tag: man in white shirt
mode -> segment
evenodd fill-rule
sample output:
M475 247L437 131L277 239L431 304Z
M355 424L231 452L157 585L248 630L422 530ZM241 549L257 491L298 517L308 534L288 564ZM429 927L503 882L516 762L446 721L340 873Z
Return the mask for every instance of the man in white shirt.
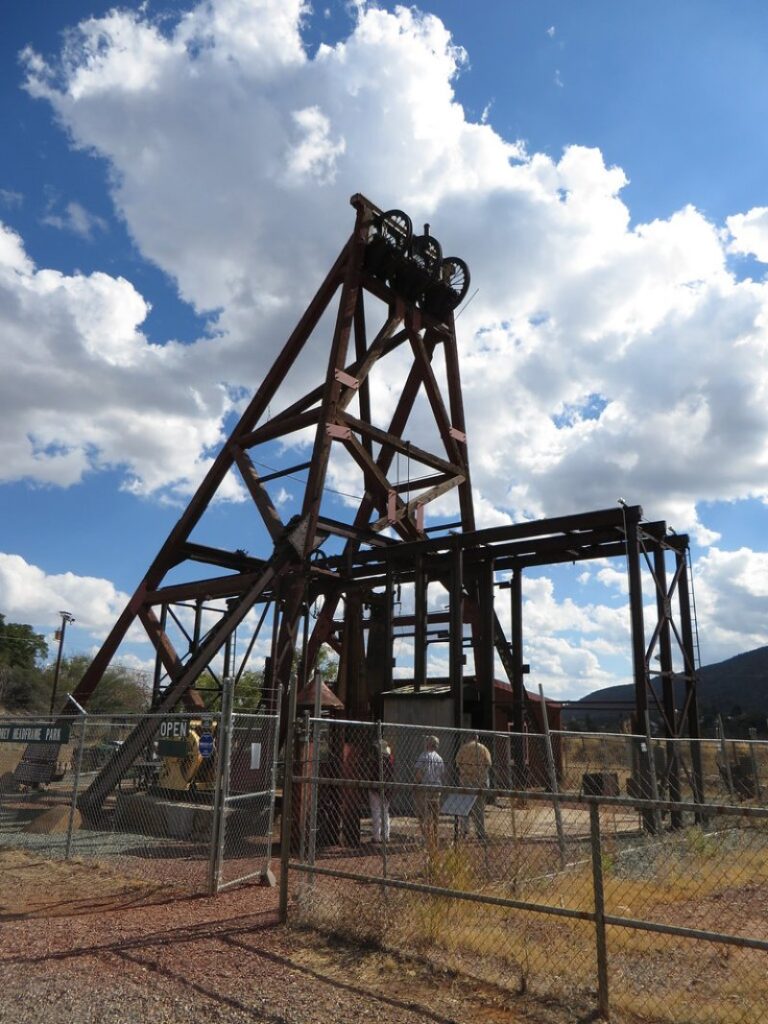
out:
M444 782L444 761L438 752L439 740L434 736L426 736L425 741L425 748L416 760L415 767L415 781L419 787L415 794L416 809L420 819L422 833L428 846L433 847L437 846L440 799L440 788Z

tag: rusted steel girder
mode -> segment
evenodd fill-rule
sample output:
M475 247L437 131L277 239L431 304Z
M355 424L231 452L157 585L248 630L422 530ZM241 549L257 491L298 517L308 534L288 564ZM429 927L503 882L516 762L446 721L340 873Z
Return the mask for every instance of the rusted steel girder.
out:
M639 506L601 510L476 532L453 307L469 282L465 264L454 258L442 261L439 246L428 234L414 240L400 210L384 214L360 195L351 198L357 218L351 235L184 512L166 540L73 696L85 706L130 627L139 622L157 653L154 710L171 711L182 701L201 708L205 702L198 682L204 674L219 685L213 666L223 649L229 664L235 631L258 603L263 610L236 677L240 677L270 607L274 613L267 674L272 701L281 686L286 705L296 663L297 636L304 631L298 680L307 680L324 642L340 653L339 691L350 714L362 717L381 713L381 693L393 685L393 645L404 617L394 615L394 590L402 582L416 584L414 682L422 687L428 674L427 643L445 640L449 646L449 678L456 726L463 724L465 647L472 645L482 727L494 728L495 660L500 660L512 688L512 725L522 730L528 709L523 680L522 573L528 567L618 556L628 558L637 718L655 698L649 660L658 644L664 673L669 671L671 638L678 639L686 665L686 705L679 713L666 688L660 705L670 737L696 719L694 657L687 584L687 538L671 537L664 524L644 524ZM255 557L239 546L200 544L193 536L229 471L239 475L265 542ZM97 777L82 802L84 810L97 809L129 765L151 741L156 725L143 721ZM410 357L391 415L384 427L372 404L372 381L394 352ZM280 387L310 343L325 373L305 394L282 402ZM357 474L357 505L329 508L329 467L337 450ZM460 513L448 536L430 537L424 528L423 507L453 489ZM259 448L277 441L290 448L298 431L313 432L312 454L298 465L270 467ZM646 646L640 564L650 553L655 559L659 624ZM286 523L269 485L307 471L298 515ZM406 432L419 398L439 440L437 452L410 441ZM495 609L494 593L509 573L512 595L512 637L508 641ZM429 612L429 583L440 583L449 594L448 612ZM671 585L667 585L658 552L672 552L677 562ZM204 631L201 615L226 601L215 624ZM178 605L194 608L194 629L187 633ZM310 636L308 631L310 603L324 601ZM679 629L668 611L676 587L680 605ZM406 481L391 472L403 458L409 463ZM175 622L187 651L171 634ZM185 582L169 575L181 566Z
M474 522L452 307L465 294L469 275L461 260L443 260L435 239L390 236L387 215L358 194L351 201L356 213L354 230L181 517L176 523L75 691L74 698L85 707L130 628L140 623L157 653L154 711L171 711L181 700L202 708L203 700L195 686L203 673L215 679L211 666L256 603L274 602L276 615L270 669L273 694L281 683L286 696L292 671L299 619L306 611L309 595L337 581L309 642L304 676L324 641L348 576L345 570L329 572L315 557L319 547L330 540L343 545L343 558L349 567L363 546L384 550L401 542L424 540L423 507L451 489L457 489L463 530L473 530ZM272 548L248 556L242 548L197 543L193 536L229 472L238 474ZM299 469L274 469L263 475L259 447L279 440L289 447L297 431L314 428L312 454L299 468L308 473L297 517L285 523L268 485ZM412 360L387 430L374 423L370 380L392 352L409 350ZM348 517L327 509L327 477L335 444L347 452L359 474L359 503ZM127 767L151 739L152 725L143 722L94 782L83 800L84 809L97 809ZM309 343L325 363L324 376L307 393L280 406L280 386ZM403 436L420 393L434 418L441 449L432 453ZM228 608L204 635L200 626L203 603L225 601ZM417 470L408 486L390 476L396 458L405 457ZM188 602L195 608L195 635L189 636L173 607ZM363 675L354 683L356 707L367 707L372 692ZM366 295L383 303L383 320L370 329ZM335 320L330 338L320 339L321 325L335 302ZM447 393L443 394L432 361L442 352ZM184 651L171 635L175 622L190 647ZM181 566L186 582L168 574ZM210 566L217 566L232 576L211 574Z

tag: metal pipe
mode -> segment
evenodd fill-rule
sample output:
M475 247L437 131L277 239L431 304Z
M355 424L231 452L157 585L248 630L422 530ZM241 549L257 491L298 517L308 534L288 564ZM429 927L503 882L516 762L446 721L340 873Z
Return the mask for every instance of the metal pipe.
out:
M575 920L596 922L596 914L592 911L582 911L561 907L491 896L484 893L475 893L391 878L383 879L339 869L308 865L292 861L289 868L304 873L350 880L370 885L375 884L402 890L492 906L497 906ZM603 920L605 925L705 941L737 947L757 949L768 952L768 940L753 939L742 936L670 925L605 914Z
M591 803L590 808L590 831L594 902L594 914L596 938L598 1007L600 1015L605 1021L609 1021L609 985L607 948L605 918L605 903L603 886L602 857L600 830L599 807L598 803Z
M554 799L553 803L558 843L560 863L563 869L566 864L566 847L560 802L557 798L558 794L558 783L553 750L549 728L547 707L542 685L539 685L539 690L541 702L542 716L544 726L545 746L549 778L551 789Z
M513 712L512 719L513 731L522 732L524 728L525 706L525 698L523 660L522 575L522 570L517 568L513 570L510 589L512 658L514 669L512 682L513 686Z
M480 627L475 648L475 672L482 697L482 716L481 727L483 731L493 731L495 726L495 643L494 590L494 563L491 557L480 564L477 576L478 598Z
M674 802L660 799L657 803L649 799L600 796L599 803L606 806L652 811L656 808L665 811L676 810L693 813L704 811L713 816L733 816L756 820L768 820L768 808L725 804L702 804L691 802ZM557 793L497 788L482 789L486 796L498 797L503 796L515 800L552 803L557 800L561 805L588 807L596 798L582 793ZM326 786L360 789L368 789L368 782L364 780L329 778L322 780ZM477 787L441 786L441 794L477 794ZM389 785L391 790L406 790L413 793L413 782L398 783L393 781ZM293 777L295 783L311 783L311 776L299 775Z
M453 703L453 723L456 728L461 728L463 721L463 667L464 661L463 628L463 568L462 549L457 541L451 555L449 611L449 666L450 684Z
M78 747L72 797L69 812L65 855L65 859L69 861L71 850L74 819L77 803L79 784L82 768L87 721L87 714L73 698L68 693L68 698L73 702L84 717L80 720L81 726L80 739Z
M314 678L315 687L314 698L314 718L311 726L312 758L312 775L313 781L311 786L309 820L309 849L308 860L310 864L314 864L316 854L317 838L317 826L319 783L320 749L320 737L322 698L322 682L319 671L315 671Z
M382 721L378 720L376 724L377 732L377 742L380 810L380 821L382 848L382 872L385 879L388 875L387 852L388 837L387 833L388 829L386 824L389 820L388 805L389 794L385 790L383 746L384 746Z
M645 721L647 754L651 800L657 805L659 800L658 785L655 767L655 760L652 742L650 719L650 715L647 709L644 717ZM661 816L659 811L655 810L653 814L654 834L658 834L661 830Z
M55 666L53 685L50 706L50 715L54 716L55 705L62 659L65 633L67 624L76 622L74 617L69 611L59 611L62 620L58 636L59 640L57 658Z
M218 891L223 867L226 830L227 805L229 793L231 769L231 749L234 694L234 679L230 676L222 678L222 708L219 729L221 733L221 742L218 746L220 763L217 784L218 807L214 811L215 851L209 881L210 892L215 895Z
M635 705L635 727L639 733L644 727L645 714L648 709L648 672L646 660L644 625L642 581L640 560L638 526L638 517L629 514L631 510L624 507L626 556L628 578ZM650 778L646 759L640 756L637 760L640 789L644 796L650 794ZM644 815L644 826L648 832L653 832L655 827L652 815Z
M275 881L271 866L277 783L280 725L282 698L282 686L278 686L276 712L273 719L273 728L272 743L273 747L270 789L270 803L267 834L267 846L265 858L265 864L262 875L263 883L274 887Z
M686 556L686 551L676 552L676 564L679 571L678 596L681 630L683 642L684 668L686 692L686 703L688 707L688 733L691 740L691 758L693 767L694 799L703 803L705 799L703 770L700 747L696 740L700 739L700 728L697 698L697 673L691 615L690 595L688 581L688 568Z
M284 924L287 920L288 900L288 881L291 839L292 798L294 761L295 728L298 688L298 678L294 672L290 681L287 729L284 751L284 772L281 820L281 863L279 905L279 921Z
M520 910L524 910L577 920L594 921L595 917L593 912L533 903L458 890L392 878L383 879L344 870L310 865L291 861L290 868L306 874L322 875L370 884L374 884L436 896Z
M763 798L758 763L755 751L755 746L754 742L749 742L748 748L755 786L755 794L761 803ZM757 736L757 729L752 726L749 730L749 736L751 741L755 741Z
M724 726L722 715L718 714L716 719L721 757L722 759L722 769L724 773L726 783L731 799L735 799L735 792L730 761L727 750Z
M671 603L667 592L666 553L663 549L657 549L654 553L654 572L656 587L657 612L660 624L659 639L659 660L662 679L662 698L666 723L665 733L669 741L666 745L666 776L669 781L670 793L673 799L680 799L680 780L679 757L676 742L679 732L675 696L670 623L671 619ZM678 815L672 815L671 828L676 829L681 827L682 821Z
M428 585L425 570L423 557L418 554L415 565L414 606L415 627L414 640L414 692L419 692L426 681L427 669L427 650L426 645L427 625L426 621L427 591Z

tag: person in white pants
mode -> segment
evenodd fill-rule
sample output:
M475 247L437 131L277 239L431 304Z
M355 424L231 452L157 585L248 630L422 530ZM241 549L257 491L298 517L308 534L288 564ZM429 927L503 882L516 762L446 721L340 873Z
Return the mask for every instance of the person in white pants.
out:
M377 844L390 839L390 832L389 796L383 786L377 785L368 789L368 793L372 827L372 841ZM378 741L374 743L368 765L367 778L378 781L382 776L384 782L391 781L393 764L391 750L386 742L382 739L380 748Z

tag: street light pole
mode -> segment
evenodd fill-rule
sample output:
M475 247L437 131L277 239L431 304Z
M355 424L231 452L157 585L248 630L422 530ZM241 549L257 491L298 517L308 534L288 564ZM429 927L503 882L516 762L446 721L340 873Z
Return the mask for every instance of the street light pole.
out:
M50 715L53 716L54 711L63 651L64 638L67 624L76 622L74 617L69 611L59 611L62 620L60 630L57 631L59 643L50 706Z

